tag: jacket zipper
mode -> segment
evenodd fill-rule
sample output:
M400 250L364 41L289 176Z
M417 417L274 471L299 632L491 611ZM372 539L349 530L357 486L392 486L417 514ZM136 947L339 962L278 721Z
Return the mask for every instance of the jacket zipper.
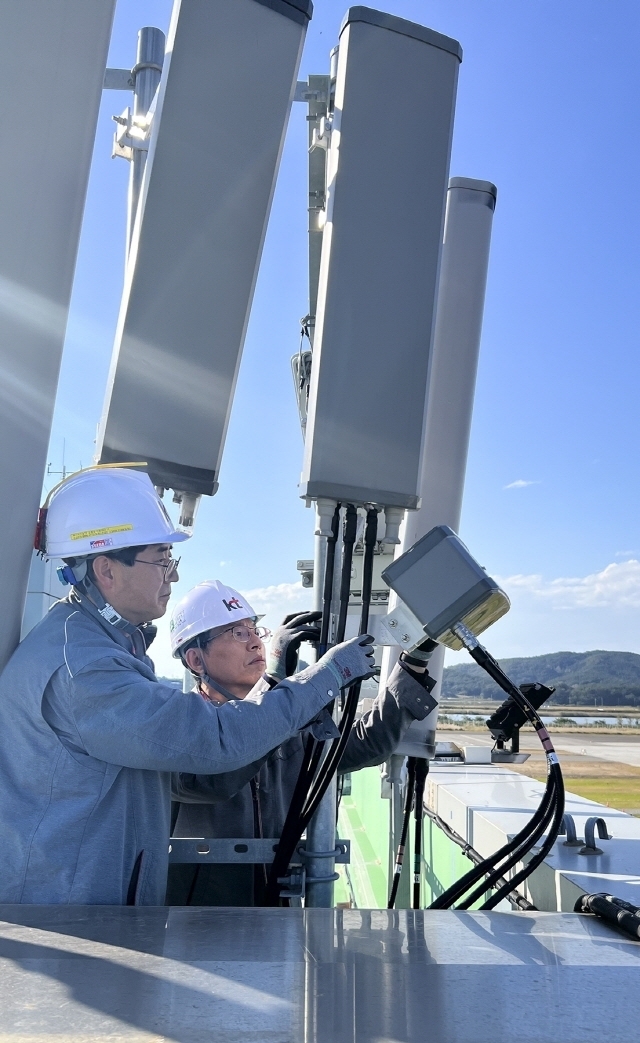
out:
M263 826L260 799L259 791L260 787L260 779L258 773L251 781L250 785L252 794L254 817L254 838L263 839ZM262 869L265 886L268 880L266 864L262 864Z

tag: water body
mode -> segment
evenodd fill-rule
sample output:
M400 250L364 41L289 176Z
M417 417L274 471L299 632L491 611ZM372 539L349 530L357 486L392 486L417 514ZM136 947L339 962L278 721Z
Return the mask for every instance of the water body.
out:
M542 716L543 723L552 726L558 719L562 722L561 726L570 726L570 721L577 726L594 725L605 725L621 727L631 727L640 730L640 718L600 716L580 716L572 717L568 714L561 717L555 716ZM444 712L440 716L456 723L484 723L487 717L482 715L478 715Z

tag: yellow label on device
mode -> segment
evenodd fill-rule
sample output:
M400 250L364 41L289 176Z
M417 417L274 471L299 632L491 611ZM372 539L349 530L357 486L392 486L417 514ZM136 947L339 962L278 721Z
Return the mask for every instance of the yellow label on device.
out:
M77 540L121 532L133 530L134 526L131 524L121 524L123 525L112 526L78 532L70 534L70 540Z

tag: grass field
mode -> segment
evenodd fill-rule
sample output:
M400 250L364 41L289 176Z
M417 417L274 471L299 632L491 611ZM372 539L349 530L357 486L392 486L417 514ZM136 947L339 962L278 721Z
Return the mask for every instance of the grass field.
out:
M566 789L580 796L628 813L640 817L640 768L616 762L598 761L590 757L573 757L568 754L560 753L560 760ZM531 753L529 760L519 765L512 765L513 769L541 781L545 781L546 775L543 755L537 751Z
M574 776L565 771L563 773L566 789L578 795L612 808L625 811L630 814L640 817L640 778L613 776L602 778ZM540 781L544 781L544 776L536 776Z

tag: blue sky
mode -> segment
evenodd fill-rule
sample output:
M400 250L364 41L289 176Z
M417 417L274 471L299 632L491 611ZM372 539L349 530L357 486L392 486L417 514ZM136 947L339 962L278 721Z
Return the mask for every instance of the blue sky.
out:
M383 8L459 39L463 46L451 174L495 181L498 196L461 533L470 549L511 594L514 608L486 637L492 651L501 656L601 647L640 651L640 528L638 517L639 256L637 103L640 96L640 70L629 45L640 34L640 4L632 0L389 0ZM302 446L288 362L299 343L299 318L306 313L306 109L294 105L249 328L217 497L202 503L195 538L185 547L179 595L202 578L218 577L253 595L271 621L308 599L297 584L296 558L312 556L313 517L297 496ZM112 117L129 102L126 93L104 92L49 456L54 470L60 470L64 438L67 468L89 463L102 402L122 284L127 163L111 159ZM138 28L145 24L168 28L171 0L118 0L109 65L132 66ZM335 0L317 0L299 75L325 71L346 5ZM162 631L154 650L161 671L170 669Z

